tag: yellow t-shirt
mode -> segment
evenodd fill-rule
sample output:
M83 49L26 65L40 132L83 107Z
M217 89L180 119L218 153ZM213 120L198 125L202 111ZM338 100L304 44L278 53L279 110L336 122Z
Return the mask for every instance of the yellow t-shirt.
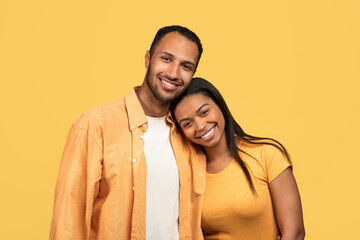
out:
M262 240L276 240L278 233L278 229L273 209L269 188L269 183L282 173L290 164L284 155L276 147L269 145L251 145L243 143L239 145L240 149L252 156L252 157L240 152L240 156L247 166L253 181L257 194L253 194L243 171L235 159L221 172L214 174L207 173L206 182L206 187L202 212L201 223L205 239L219 239L223 240L227 239Z

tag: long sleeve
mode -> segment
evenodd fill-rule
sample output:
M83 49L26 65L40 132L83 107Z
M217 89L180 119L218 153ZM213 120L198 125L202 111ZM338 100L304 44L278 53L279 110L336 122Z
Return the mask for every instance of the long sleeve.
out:
M92 214L93 203L97 196L99 191L99 180L101 179L102 167L102 154L101 145L91 136L86 128L73 127L69 134L63 154L57 181L56 186L54 208L50 234L50 240L82 240L89 239L90 229Z

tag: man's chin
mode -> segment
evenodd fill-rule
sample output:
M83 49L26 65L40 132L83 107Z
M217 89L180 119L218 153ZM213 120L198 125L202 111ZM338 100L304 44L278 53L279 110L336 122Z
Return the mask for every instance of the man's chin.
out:
M176 97L166 97L162 96L161 98L157 98L161 103L166 104L171 104L171 102L175 100Z
M162 104L166 104L170 103L176 99L179 95L179 93L172 92L170 93L165 90L161 89L157 89L156 91L152 91L154 96L158 101L164 103Z

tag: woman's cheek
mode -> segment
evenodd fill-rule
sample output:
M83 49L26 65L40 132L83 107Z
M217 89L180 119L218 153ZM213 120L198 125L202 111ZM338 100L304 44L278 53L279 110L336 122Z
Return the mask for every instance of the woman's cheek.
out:
M190 131L191 130L186 129L185 131L183 130L186 137L193 142L194 140L192 135Z

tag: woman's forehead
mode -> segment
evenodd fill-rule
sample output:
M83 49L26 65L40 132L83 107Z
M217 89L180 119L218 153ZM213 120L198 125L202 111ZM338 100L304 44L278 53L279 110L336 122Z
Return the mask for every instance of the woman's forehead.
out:
M209 97L201 93L197 93L197 94L187 96L182 99L182 100L177 106L175 110L175 115L178 114L182 114L194 112L200 107L205 104L210 104L208 105L214 104L214 101Z

